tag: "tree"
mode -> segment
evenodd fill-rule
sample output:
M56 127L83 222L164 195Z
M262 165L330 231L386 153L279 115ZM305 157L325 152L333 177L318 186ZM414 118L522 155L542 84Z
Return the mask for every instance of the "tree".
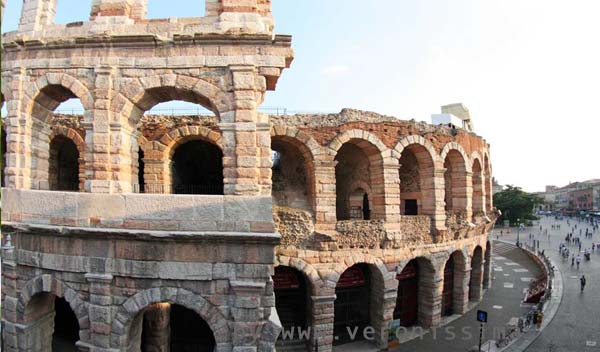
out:
M500 221L509 220L510 225L517 225L521 222L535 220L538 218L533 214L536 206L543 203L543 199L535 195L525 192L519 187L508 185L503 191L499 192L494 195L494 205L503 213L499 219Z

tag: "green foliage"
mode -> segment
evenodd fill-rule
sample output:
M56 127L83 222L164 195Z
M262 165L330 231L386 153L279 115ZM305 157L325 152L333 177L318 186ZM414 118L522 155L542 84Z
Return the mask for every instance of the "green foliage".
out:
M532 194L525 192L519 187L508 185L506 189L494 195L494 206L499 209L502 213L499 221L509 220L511 225L517 225L520 223L529 223L537 218L534 214L534 210L537 205L543 203L543 199Z

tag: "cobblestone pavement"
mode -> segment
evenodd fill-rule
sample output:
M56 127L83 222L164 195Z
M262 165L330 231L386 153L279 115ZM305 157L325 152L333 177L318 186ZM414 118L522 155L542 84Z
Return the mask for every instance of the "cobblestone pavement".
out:
M558 252L559 245L573 226L577 224L578 228L573 233L578 237L580 228L585 232L587 224L572 219L569 226L566 220L559 221L551 217L544 217L534 227L522 229L519 240L532 242L529 238L530 233L540 242L540 246L551 258L559 268L562 274L564 285L564 293L561 305L554 319L527 350L527 352L600 352L600 253L596 250L591 256L591 261L582 260L580 268L572 267L570 259L563 261ZM582 249L591 248L592 240L596 244L600 243L600 231L596 231L592 239L585 239L582 234ZM502 229L503 234L500 238L509 241L516 241L516 230L512 229L511 234L507 235L506 229L497 228L494 233L495 239ZM584 293L580 289L579 277L584 274L588 280ZM540 235L539 227L540 225L549 232L550 236ZM561 230L552 230L551 224L561 224ZM578 246L570 246L571 253L578 251Z
M433 352L468 351L478 344L479 334L479 324L476 320L476 313L478 309L488 311L489 317L485 328L483 352L488 350L486 342L493 338L494 332L498 334L512 318L524 315L530 308L520 305L524 295L524 291L528 286L529 279L534 278L541 274L540 270L527 255L513 245L495 242L493 261L493 279L492 288L486 292L483 300L466 314L460 317L444 326L411 341L407 342L392 350L400 352L429 351Z

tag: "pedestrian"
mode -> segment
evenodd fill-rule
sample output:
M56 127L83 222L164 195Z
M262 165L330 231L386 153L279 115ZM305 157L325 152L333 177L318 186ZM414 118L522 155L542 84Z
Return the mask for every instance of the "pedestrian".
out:
M541 328L542 323L543 319L543 313L541 309L538 311L537 318L537 330L539 331Z
M571 258L571 265L573 268L575 261L575 255L573 254Z
M586 283L586 279L584 275L582 275L581 279L580 277L581 291L585 291L584 290Z
M579 270L581 259L581 257L578 253L576 260L577 265L577 269Z

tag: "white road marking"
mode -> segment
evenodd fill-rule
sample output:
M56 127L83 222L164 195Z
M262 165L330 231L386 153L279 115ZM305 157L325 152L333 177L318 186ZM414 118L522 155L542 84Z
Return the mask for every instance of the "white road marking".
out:
M494 305L493 308L494 309L500 310L504 308L503 307L498 305Z
M520 269L513 269L514 272L521 273L528 272L528 270L523 268L518 268Z
M533 281L533 278L529 277L522 277L521 280L523 282L529 282Z
M597 344L597 342L595 341L586 341L586 346L591 347L595 347Z
M505 288L514 288L514 284L512 283L504 283L503 286Z
M519 264L514 262L508 262L506 263L505 264L505 265L514 266L519 266Z

